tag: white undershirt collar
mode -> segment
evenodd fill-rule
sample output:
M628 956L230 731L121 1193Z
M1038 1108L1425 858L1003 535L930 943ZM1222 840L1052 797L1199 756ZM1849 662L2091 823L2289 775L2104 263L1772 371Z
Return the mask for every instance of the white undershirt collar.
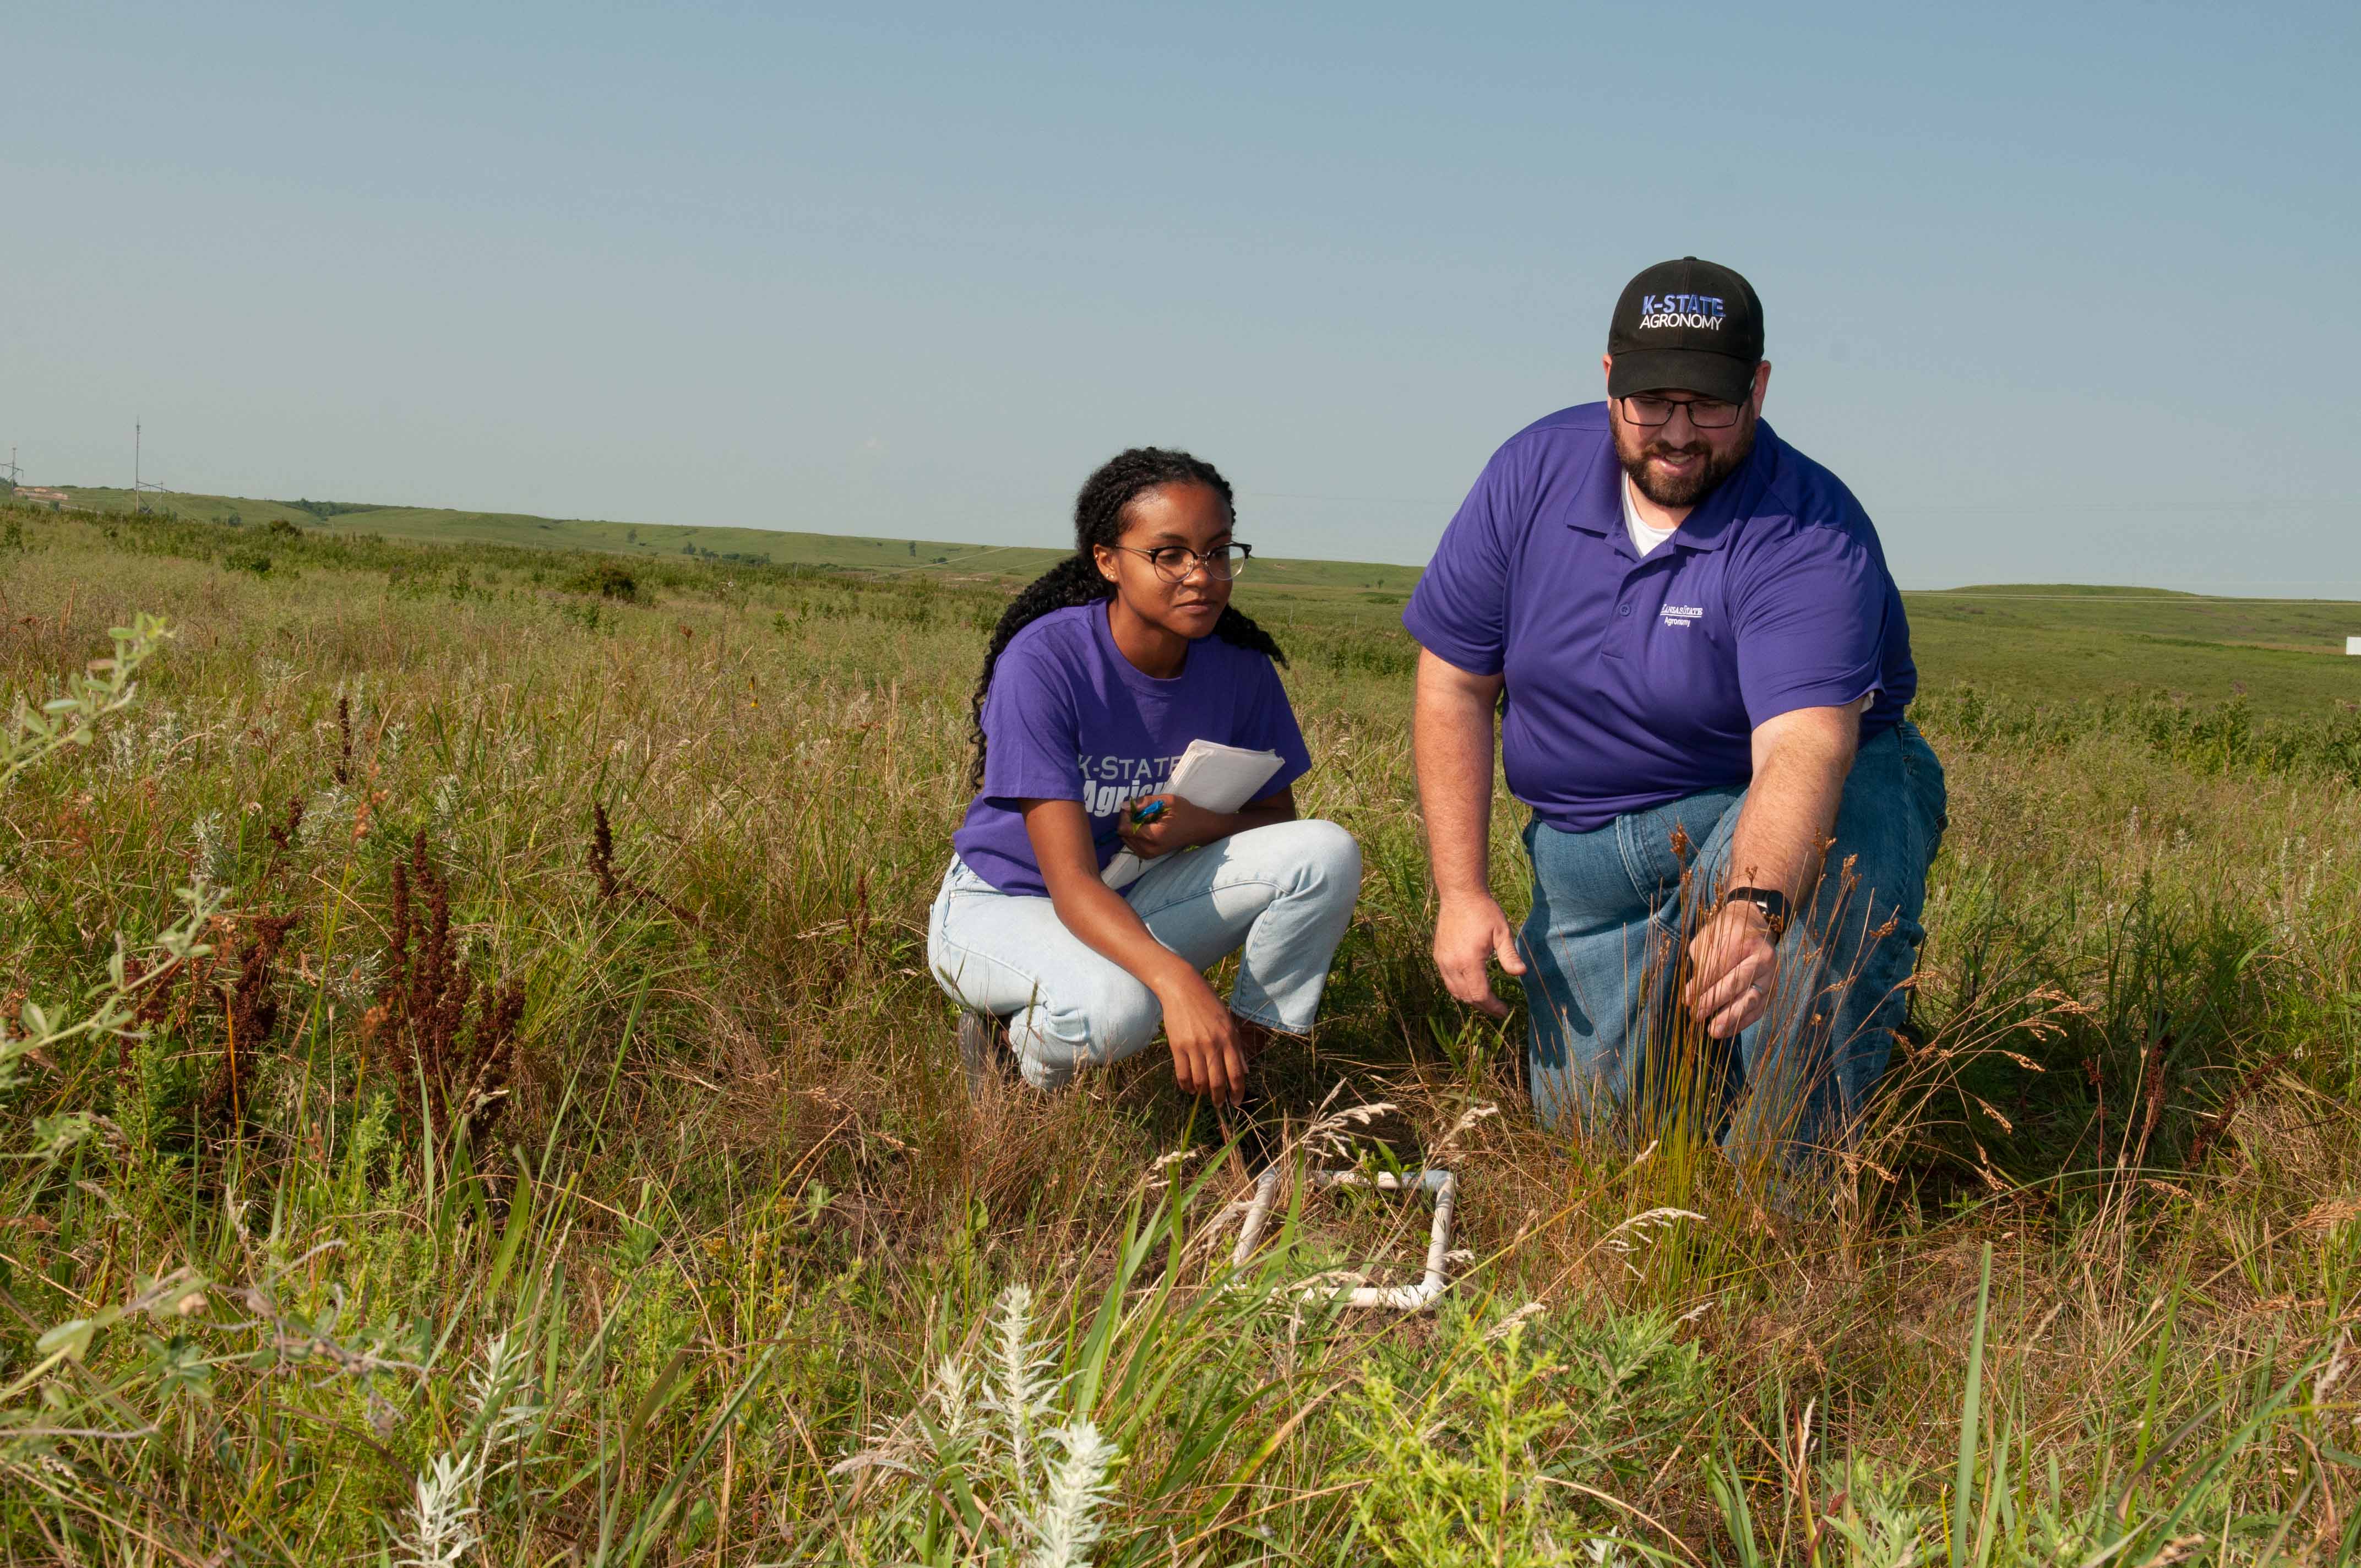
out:
M1631 479L1627 474L1621 480L1620 493L1624 521L1634 550L1642 560L1654 550L1671 539L1677 531L1679 524L1661 530L1650 526L1642 520L1637 511Z

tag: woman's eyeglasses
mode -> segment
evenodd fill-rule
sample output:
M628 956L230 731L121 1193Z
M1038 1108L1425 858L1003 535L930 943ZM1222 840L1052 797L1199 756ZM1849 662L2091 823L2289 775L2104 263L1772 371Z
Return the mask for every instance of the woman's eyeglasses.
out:
M1669 399L1647 395L1629 396L1620 399L1623 419L1634 425L1650 429L1666 424L1675 410L1686 410L1694 427L1700 430L1730 429L1739 420L1742 404L1703 399Z
M1234 543L1201 553L1178 545L1145 548L1116 545L1110 548L1146 556L1159 576L1166 581L1177 584L1184 581L1201 565L1213 580L1232 580L1246 568L1252 546Z

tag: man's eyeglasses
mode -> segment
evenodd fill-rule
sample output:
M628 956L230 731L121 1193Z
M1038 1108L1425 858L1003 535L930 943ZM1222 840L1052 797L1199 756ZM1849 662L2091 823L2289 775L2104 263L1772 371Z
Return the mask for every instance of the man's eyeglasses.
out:
M1252 546L1232 543L1200 554L1183 546L1169 545L1150 549L1118 545L1110 547L1147 557L1161 579L1176 584L1186 580L1201 565L1213 580L1231 580L1246 568Z
M1730 428L1738 423L1743 404L1702 399L1671 399L1650 395L1635 395L1620 399L1625 422L1646 429L1666 425L1675 410L1686 410L1694 427L1702 431Z

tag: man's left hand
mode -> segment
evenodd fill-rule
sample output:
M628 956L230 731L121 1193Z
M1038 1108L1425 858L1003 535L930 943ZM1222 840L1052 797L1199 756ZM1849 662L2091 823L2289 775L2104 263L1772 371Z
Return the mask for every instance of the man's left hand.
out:
M1759 905L1743 900L1723 904L1708 919L1689 944L1692 976L1682 1001L1714 1039L1729 1038L1762 1017L1766 1010L1777 977L1777 957L1766 917Z

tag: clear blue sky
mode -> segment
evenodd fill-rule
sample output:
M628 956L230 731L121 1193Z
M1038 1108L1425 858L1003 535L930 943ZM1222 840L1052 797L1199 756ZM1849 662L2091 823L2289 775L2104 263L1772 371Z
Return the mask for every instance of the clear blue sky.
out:
M1766 301L1773 423L1854 486L1905 586L2070 580L2360 597L2361 6L2339 5L1742 6L1080 6L120 5L16 6L0 38L0 433L38 482L124 483L139 418L151 474L179 488L1010 543L1059 543L1080 478L1123 444L1183 444L1224 467L1242 492L1242 533L1269 553L1419 562L1488 453L1533 417L1598 395L1598 351L1619 285L1642 264L1690 252L1740 267Z

